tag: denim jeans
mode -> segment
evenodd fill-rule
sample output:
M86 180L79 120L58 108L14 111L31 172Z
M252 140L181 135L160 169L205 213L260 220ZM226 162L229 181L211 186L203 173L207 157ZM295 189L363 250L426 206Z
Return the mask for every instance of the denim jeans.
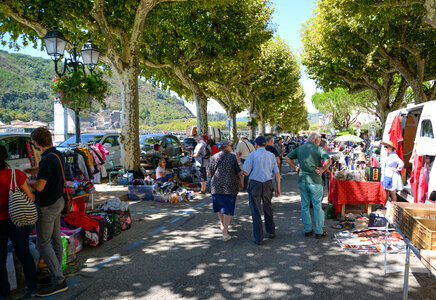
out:
M322 184L297 183L299 188L301 197L301 214L304 232L312 232L312 222L310 212L310 203L312 202L313 206L314 216L315 234L322 234L323 230L325 215L322 209L323 188Z
M7 243L8 245L8 238L11 240L15 253L22 265L26 281L26 284L29 291L34 291L37 287L37 279L35 263L33 258L29 250L29 238L30 226L18 227L14 225L10 219L0 220L0 297L8 297L10 293L10 286L8 279L6 265L8 250Z
M37 243L39 251L51 274L54 285L61 283L65 280L62 270L63 246L60 234L60 215L64 205L64 200L61 196L54 204L44 207L38 207L38 220L36 224L37 238Z
M249 179L249 176L243 176L243 190L244 192L247 191ZM244 164L245 161L246 160L241 158L241 161L242 165ZM242 168L242 166L240 167Z
M257 244L262 241L264 237L261 215L261 208L263 207L264 218L265 222L265 228L267 233L271 234L275 233L275 226L273 216L273 210L271 200L273 196L274 188L272 181L262 182L251 180L250 179L248 189L249 201L249 205L252 217L254 239Z

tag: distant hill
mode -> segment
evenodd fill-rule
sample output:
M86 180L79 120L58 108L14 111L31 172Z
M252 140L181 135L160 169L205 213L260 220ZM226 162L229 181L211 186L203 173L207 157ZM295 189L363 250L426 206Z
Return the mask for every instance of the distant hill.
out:
M51 89L52 79L55 75L53 62L51 60L19 54L10 54L5 51L0 50L0 108L0 122L7 123L16 119L27 121L32 120L46 122L53 121L53 103L54 95ZM156 124L165 123L175 120L196 118L194 116L184 104L183 101L140 80L139 83L139 108L140 126L153 126ZM121 110L120 91L118 82L116 78L106 78L110 84L111 94L106 100L107 106L106 110ZM97 113L100 108L95 108L93 113Z

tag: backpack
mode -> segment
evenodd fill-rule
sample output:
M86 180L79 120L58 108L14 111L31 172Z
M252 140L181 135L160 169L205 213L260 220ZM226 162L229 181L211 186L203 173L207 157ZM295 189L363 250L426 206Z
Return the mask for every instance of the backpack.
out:
M204 155L203 159L209 159L211 156L212 152L210 146L206 144L206 148L205 150L206 154Z

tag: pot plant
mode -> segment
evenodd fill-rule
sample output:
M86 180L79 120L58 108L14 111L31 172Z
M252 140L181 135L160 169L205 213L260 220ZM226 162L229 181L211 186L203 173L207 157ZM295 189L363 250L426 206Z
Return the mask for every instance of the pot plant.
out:
M86 74L84 70L78 70L67 75L59 76L54 77L52 87L56 97L56 101L59 101L63 106L73 110L76 116L76 142L80 143L80 122L79 115L81 111L85 111L91 108L96 104L105 107L105 99L109 93L109 87L107 82L103 78L103 73L100 71L95 71L90 74Z

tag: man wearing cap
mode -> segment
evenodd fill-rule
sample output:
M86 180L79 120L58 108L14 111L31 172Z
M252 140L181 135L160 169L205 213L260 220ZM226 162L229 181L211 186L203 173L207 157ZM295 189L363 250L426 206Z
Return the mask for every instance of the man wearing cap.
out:
M241 161L242 165L244 163L248 156L251 152L255 151L255 149L253 145L249 142L247 137L242 137L241 141L238 144L236 149L236 153L240 153ZM247 191L248 183L248 179L250 179L246 176L244 176L243 191Z
M249 196L249 204L252 217L253 226L254 242L259 245L263 244L264 233L263 231L261 215L261 204L263 207L264 216L265 222L265 226L268 238L273 238L276 236L275 231L275 226L273 218L273 211L271 201L274 191L277 198L280 194L280 176L275 156L272 153L265 150L266 140L264 136L260 136L255 139L256 150L248 155L243 167L243 172L245 176L249 176L248 194ZM277 186L275 190L272 180L275 175L275 177Z
M320 147L321 138L318 133L310 133L307 143L297 148L287 155L285 158L289 165L295 168L297 167L294 161L297 158L300 166L298 177L298 185L301 197L301 212L304 234L307 237L313 235L312 222L310 212L310 203L313 203L314 214L315 236L317 239L324 238L326 234L323 229L325 216L321 204L323 196L323 190L321 174L328 169L331 163L331 160L326 150Z

